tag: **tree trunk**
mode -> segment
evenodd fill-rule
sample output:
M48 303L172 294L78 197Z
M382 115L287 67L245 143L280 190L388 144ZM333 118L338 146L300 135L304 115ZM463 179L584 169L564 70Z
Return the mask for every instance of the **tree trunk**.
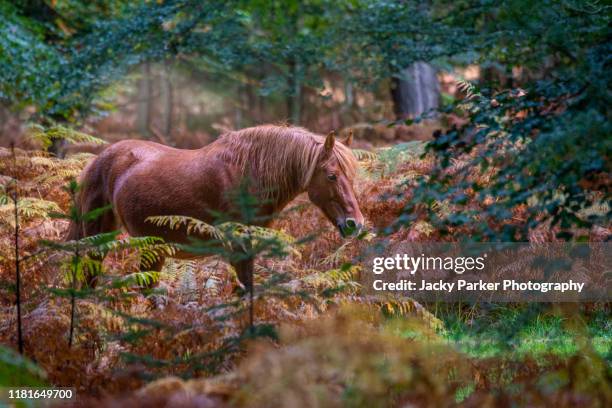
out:
M302 91L301 68L300 62L293 59L289 63L289 68L290 72L288 84L287 109L290 120L293 125L299 125L301 120L301 107Z
M260 97L257 93L257 91L253 85L247 82L246 87L246 98L247 104L246 106L250 113L252 122L256 124L262 124L262 117Z
M242 83L238 82L236 88L236 101L234 107L235 112L234 125L235 129L240 129L243 127L244 117L243 119L244 101L245 86Z
M150 64L146 61L141 68L141 74L142 76L139 81L138 98L137 104L138 108L137 119L137 131L145 138L150 138L152 134L150 127L152 108L152 85Z
M433 109L438 108L440 101L440 88L435 69L430 65L424 62L419 61L402 70L399 78L393 78L391 91L394 107L394 111L397 120L402 120L419 116Z
M172 123L173 115L173 90L170 75L170 70L167 64L164 67L161 77L160 86L161 110L161 131L164 137L170 140L173 122Z
M0 137L4 135L5 129L5 127L8 122L9 115L8 111L9 110L4 107L2 103L0 101Z

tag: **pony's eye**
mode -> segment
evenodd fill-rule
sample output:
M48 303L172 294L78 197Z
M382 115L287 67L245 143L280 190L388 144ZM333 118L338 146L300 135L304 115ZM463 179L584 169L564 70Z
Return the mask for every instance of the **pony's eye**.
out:
M328 180L332 181L336 181L337 180L337 176L334 174L328 174L327 176Z

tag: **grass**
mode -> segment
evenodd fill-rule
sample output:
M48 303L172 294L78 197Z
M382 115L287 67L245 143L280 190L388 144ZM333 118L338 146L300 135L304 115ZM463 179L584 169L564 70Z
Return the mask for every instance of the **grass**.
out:
M542 362L548 357L569 358L580 351L583 340L587 341L598 355L610 363L612 355L612 335L611 324L606 312L598 311L587 317L582 315L577 328L571 318L548 309L545 305L532 304L521 306L491 306L489 310L479 311L474 315L443 314L438 317L444 321L446 328L443 338L452 343L461 351L474 358L485 358L506 356L518 359L529 357Z
M589 349L605 362L608 370L612 369L612 329L608 311L600 309L591 313L569 314L549 305L542 304L502 305L497 304L466 307L446 305L440 307L435 315L444 322L445 326L437 340L452 346L473 360L477 365L479 361L486 365L494 360L502 368L499 380L506 383L506 390L510 392L517 374L517 364L506 364L503 362L518 362L533 361L544 372L553 367L561 361L568 362L571 358L585 354L585 349ZM461 403L471 396L477 388L476 384L469 381L455 391L455 403ZM423 335L414 330L407 330L401 334L403 338L419 339Z
M555 305L531 303L527 304L494 304L472 305L431 304L426 306L444 323L444 328L437 331L437 335L430 335L419 326L402 326L402 330L396 334L405 339L437 347L449 346L463 355L476 375L449 379L449 383L455 383L454 399L457 404L477 400L483 393L500 392L518 401L523 398L527 389L537 389L550 397L564 388L571 387L570 377L576 373L582 373L579 380L588 385L592 379L588 373L597 373L597 367L601 367L603 373L612 371L612 331L607 306L598 305L591 310L585 305Z

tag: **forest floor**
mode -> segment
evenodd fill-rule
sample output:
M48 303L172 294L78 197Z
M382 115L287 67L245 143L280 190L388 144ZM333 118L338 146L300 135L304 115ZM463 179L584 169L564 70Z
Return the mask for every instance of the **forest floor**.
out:
M37 365L32 367L8 350L16 348L13 253L10 187L0 191L0 354L0 381L22 381L75 387L81 403L91 406L136 403L145 406L364 406L415 405L448 406L450 401L471 406L540 405L605 405L612 397L610 386L612 339L608 305L422 305L410 300L392 298L376 299L363 295L357 282L361 268L347 265L380 237L343 240L306 197L297 197L272 226L291 238L314 237L294 246L286 257L257 259L253 330L249 329L248 297L238 297L233 270L218 257L192 261L168 261L162 272L158 290L149 293L135 286L106 288L94 296L77 298L75 341L69 348L70 301L58 290L66 286L66 256L54 251L41 252L40 240L61 241L68 223L49 214L70 209L70 196L63 188L92 156L84 153L57 160L40 152L18 151L15 167L8 150L0 149L0 185L9 186L12 175L19 175L23 328L25 355ZM375 153L358 152L363 166L355 187L361 207L371 230L380 230L394 221L409 197L393 195L401 181L427 174L433 162L421 156L422 142L410 142ZM390 241L434 241L443 239L425 219L386 236ZM125 249L111 254L103 264L108 275L119 276L138 270L138 251Z

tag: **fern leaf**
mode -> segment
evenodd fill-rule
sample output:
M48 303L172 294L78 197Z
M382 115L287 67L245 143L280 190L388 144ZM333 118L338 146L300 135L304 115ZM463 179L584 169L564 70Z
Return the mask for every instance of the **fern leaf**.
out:
M49 214L53 212L60 212L61 210L57 203L41 199L28 197L20 199L19 198L17 208L18 214L22 221L37 218L45 220L49 218ZM0 224L8 225L14 228L14 220L13 216L14 210L14 205L13 200L6 196L3 200L7 203L0 206Z
M460 91L466 94L466 100L467 98L469 100L481 95L475 85L464 79L460 78L456 80L457 86Z
M378 156L377 152L360 149L352 149L353 154L354 154L358 161L372 160L376 160Z
M31 139L41 142L45 148L51 146L54 140L64 140L70 143L83 143L104 144L108 143L106 141L79 131L60 125L54 126L47 129L39 125L33 124L28 127L27 136Z
M192 217L174 215L172 216L152 216L147 218L146 221L160 227L167 227L175 230L185 226L188 234L208 235L217 240L223 240L223 233L216 227Z

